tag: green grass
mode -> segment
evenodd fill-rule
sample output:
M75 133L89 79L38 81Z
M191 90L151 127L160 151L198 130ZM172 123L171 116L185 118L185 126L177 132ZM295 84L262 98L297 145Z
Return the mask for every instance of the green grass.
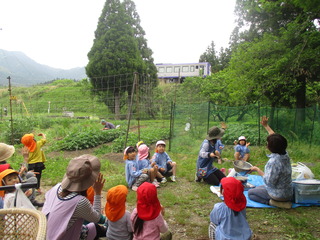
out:
M206 239L210 213L214 204L221 201L217 196L211 193L207 184L194 182L195 166L200 145L205 135L201 138L193 139L184 135L176 138L170 143L167 139L167 148L171 144L172 148L168 153L173 160L177 162L177 183L170 182L158 189L159 198L166 211L165 217L174 235L174 239ZM47 134L48 142L44 149L47 157L46 168L43 173L42 184L48 186L52 186L61 181L63 177L68 163L71 158L89 151L98 156L101 161L101 171L104 175L106 182L104 189L106 191L113 186L121 184L126 185L124 174L124 162L122 158L122 153L110 153L109 143L101 145L92 149L83 150L78 152L68 151L58 151L53 147L59 139L63 139L64 135L82 126L87 126L88 130L95 127L100 128L99 122L85 120L84 122L74 121L64 124L69 128L61 128L59 124L53 124L47 129L35 129ZM319 207L301 207L289 210L277 209L247 209L247 218L251 228L261 239L320 239L320 231L318 227L320 223ZM293 162L302 162L308 165L318 180L320 177L320 151L318 147L310 148L306 145L291 143L287 149ZM263 168L267 160L266 156L268 152L265 146L250 146L251 152L251 163ZM142 123L144 127L142 132L149 132L149 135L145 135L150 142L146 141L149 145L157 141L151 136L159 122L146 121ZM10 160L14 169L18 169L22 159L20 152L21 145L16 145L16 153ZM136 193L130 190L127 200L128 209L132 210L135 206L136 200ZM233 159L233 145L227 145L223 151L223 158ZM217 167L232 168L232 162L224 162ZM137 129L133 126L132 131L137 133ZM160 125L167 126L165 122L160 122ZM154 150L152 144L151 154Z
M115 139L104 137L101 132L100 118L108 119L112 115L106 105L96 96L90 94L90 85L85 82L74 82L70 80L57 80L49 84L30 87L13 87L12 94L17 97L17 101L12 101L13 109L14 136L16 153L10 160L14 169L18 169L22 160L19 141L22 135L28 132L41 133L47 134L48 142L44 148L47 157L46 168L43 172L42 184L49 188L62 180L70 159L81 154L90 153L98 156L101 162L101 170L106 180L105 191L114 186L120 184L126 185L124 174L124 163L121 153L124 147L125 135L123 134ZM171 230L174 234L174 239L207 239L208 233L209 215L215 203L222 201L216 195L212 194L207 184L194 182L195 166L200 145L206 135L207 127L207 120L204 116L207 110L207 103L199 105L188 102L176 105L172 140L168 141L170 99L175 91L176 86L170 85L164 85L159 88L159 95L155 102L153 107L157 109L156 120L140 120L141 132L140 138L151 147L151 153L153 153L155 140L165 139L167 143L167 150L171 158L177 162L178 169L177 173L178 183L168 183L157 190L159 198L166 211L165 217ZM320 225L319 207L301 207L289 210L277 209L247 209L247 218L251 228L261 239L292 239L297 240L320 239L319 223ZM234 152L232 142L241 135L246 136L251 143L251 163L263 169L266 162L268 152L265 146L266 132L262 130L260 139L263 146L256 146L259 140L257 123L252 116L246 115L249 118L237 123L236 115L228 120L228 129L223 138L223 142L226 146L222 157L232 160ZM320 148L299 142L308 138L299 139L295 131L283 132L289 142L288 152L293 162L303 162L311 169L317 179L320 179ZM2 107L9 106L8 88L4 87L0 89L0 113L1 117L0 126L0 141L8 144L11 140L10 116L3 117ZM128 141L127 145L135 145L138 139L138 120L131 119ZM91 119L73 119L61 117L63 110L74 111L76 116L87 116ZM136 193L130 190L127 199L128 210L132 210L135 206L136 200ZM289 129L291 115L284 115L279 122L279 129ZM121 125L121 130L127 131L128 120L111 120L116 125ZM314 142L320 131L318 122L315 122L314 137ZM225 162L217 167L232 168L232 162ZM220 123L216 120L214 114L210 120L210 126ZM183 131L187 122L192 123L191 131ZM61 150L61 144L64 140L64 146L77 151ZM51 110L48 114L48 101L51 101ZM120 114L127 115L125 106ZM310 121L307 126L311 128Z

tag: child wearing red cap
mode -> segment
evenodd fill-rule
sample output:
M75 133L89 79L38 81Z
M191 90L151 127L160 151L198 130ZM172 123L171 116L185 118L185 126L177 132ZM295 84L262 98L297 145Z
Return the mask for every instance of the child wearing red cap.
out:
M160 233L167 233L161 236L162 240L172 240L172 234L168 230L168 226L166 222L163 217L164 213L164 209L160 203L157 196L157 191L156 186L147 182L145 182L139 186L137 190L137 206L133 211L131 215L131 219L133 227L133 240L143 240L147 239L160 240Z
M33 134L25 134L21 139L21 143L25 146L22 150L22 154L26 163L28 163L28 171L33 171L38 174L36 174L37 180L38 180L37 185L38 192L42 193L41 192L40 187L40 181L42 174L42 170L46 169L44 163L46 160L43 150L41 149L42 147L46 142L46 138L45 134L39 132L38 136L42 136L42 140L36 141Z
M238 180L232 177L228 177L221 179L221 192L224 198L224 202L215 204L213 209L210 214L209 239L219 239L217 240L227 239L248 240L252 238L252 232L246 219L246 199L243 193L244 189L243 184Z
M107 231L106 236L108 240L119 240L117 239L126 240L132 240L132 223L130 219L131 213L126 210L126 201L128 190L126 186L122 185L118 185L113 187L108 190L106 198L107 200L105 207L105 213L108 220L108 227Z

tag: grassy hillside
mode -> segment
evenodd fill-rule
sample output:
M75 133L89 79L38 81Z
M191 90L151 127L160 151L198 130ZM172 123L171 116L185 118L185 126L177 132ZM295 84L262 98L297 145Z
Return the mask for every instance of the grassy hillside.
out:
M51 83L38 85L30 87L12 87L11 95L15 97L15 100L12 100L12 107L14 116L23 116L45 114L48 116L57 115L62 116L63 111L69 111L76 112L77 116L85 116L89 114L95 114L98 116L105 117L108 113L108 108L90 93L90 85L85 81L75 82L71 80L57 80ZM9 95L8 88L0 88L0 101L1 111L5 106L9 109ZM50 104L50 110L48 113L49 106Z

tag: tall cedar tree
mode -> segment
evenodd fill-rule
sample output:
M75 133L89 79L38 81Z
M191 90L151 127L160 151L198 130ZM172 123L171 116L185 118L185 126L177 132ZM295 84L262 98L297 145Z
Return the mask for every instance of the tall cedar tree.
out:
M105 4L99 19L94 41L92 48L88 54L89 62L86 68L87 77L88 75L95 91L101 92L113 90L114 97L114 101L111 101L114 106L110 106L106 101L106 104L114 111L116 118L120 113L120 97L122 93L131 90L127 86L133 84L133 73L136 72L155 76L156 69L149 66L153 64L152 53L149 49L149 55L145 55L146 41L144 38L144 32L140 25L139 17L135 10L135 6L133 2L125 0L122 4L119 0L107 0ZM132 73L132 78L126 79L125 84L121 78L107 76L120 76L127 73ZM142 43L144 39L144 46Z

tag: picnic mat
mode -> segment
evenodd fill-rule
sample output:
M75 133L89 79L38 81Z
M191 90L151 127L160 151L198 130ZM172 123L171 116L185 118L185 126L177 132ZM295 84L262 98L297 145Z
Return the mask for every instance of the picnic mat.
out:
M274 208L276 207L272 206L256 202L249 199L248 194L248 190L246 190L245 189L244 194L247 200L247 207L256 208ZM252 184L256 186L259 186L265 184L263 183L263 179L262 177L258 175L253 175L249 174L247 175L248 179L248 183ZM320 206L320 204L309 204L293 203L292 206L292 208L300 207L301 206L305 207L312 206ZM223 199L223 197L219 197L222 199ZM211 190L212 192L212 189Z

